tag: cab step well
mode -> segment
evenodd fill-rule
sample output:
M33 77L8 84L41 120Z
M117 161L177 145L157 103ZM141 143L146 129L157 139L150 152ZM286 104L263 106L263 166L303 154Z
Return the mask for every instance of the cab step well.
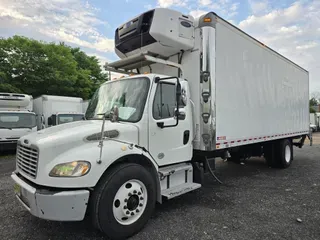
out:
M201 185L197 183L185 183L187 184L182 184L178 186L171 188L165 190L161 192L162 196L168 198L166 199L170 199L181 195L188 192L192 191L201 187Z
M195 183L193 181L193 166L189 163L181 163L183 164L178 164L161 168L159 170L159 174L161 189L161 195L166 198L170 199L188 192L192 191L201 187L201 184Z

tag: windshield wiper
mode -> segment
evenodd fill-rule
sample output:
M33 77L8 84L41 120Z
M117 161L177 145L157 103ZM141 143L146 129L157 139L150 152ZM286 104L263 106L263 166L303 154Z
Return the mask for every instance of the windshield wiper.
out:
M12 130L12 128L10 127L0 127L2 129L7 129Z

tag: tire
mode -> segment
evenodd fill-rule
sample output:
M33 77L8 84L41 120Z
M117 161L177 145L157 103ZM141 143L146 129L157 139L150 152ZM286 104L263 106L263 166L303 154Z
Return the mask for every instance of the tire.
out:
M269 166L273 168L283 168L281 169L287 168L290 166L293 160L293 146L291 140L287 139L283 139L285 140L280 140L276 142L272 142L265 145L264 148L264 154L266 161L268 165Z
M292 141L288 139L284 139L284 140L279 141L276 146L275 153L275 160L278 168L283 168L281 169L287 168L290 166L293 160L293 148Z
M275 144L273 143L267 143L264 147L264 157L268 166L274 168L278 167L278 166L275 160Z
M151 173L146 170L143 166L131 163L117 165L107 172L102 178L94 190L90 204L90 208L93 225L106 235L106 237L117 240L120 239L125 239L137 233L145 226L152 214L156 203L156 185Z

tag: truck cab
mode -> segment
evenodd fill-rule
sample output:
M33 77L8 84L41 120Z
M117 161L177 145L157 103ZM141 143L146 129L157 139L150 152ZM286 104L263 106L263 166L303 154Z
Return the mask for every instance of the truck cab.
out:
M173 77L155 74L142 74L119 79L108 82L102 85L96 92L92 98L85 115L87 120L102 120L106 113L106 122L113 121L110 115L116 106L118 110L117 117L118 122L127 126L130 125L136 129L135 134L132 134L132 140L127 141L146 149L152 156L156 156L155 160L159 166L182 161L185 159L191 160L192 154L192 138L193 134L191 105L188 96L189 91L187 81ZM183 93L183 98L178 97L179 91ZM121 139L121 135L126 133L119 131L119 139ZM179 102L179 111L177 111L177 97ZM108 127L113 127L111 122ZM169 132L171 137L167 139Z
M32 112L32 96L27 95L23 94L13 93L0 93L0 149L5 150L11 150L15 149L18 139L23 136L32 132L36 131L36 116L34 112Z

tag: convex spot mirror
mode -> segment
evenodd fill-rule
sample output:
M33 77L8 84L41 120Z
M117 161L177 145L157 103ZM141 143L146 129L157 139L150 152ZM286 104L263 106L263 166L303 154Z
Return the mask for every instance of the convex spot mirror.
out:
M182 87L181 92L181 101L183 105L183 106L187 106L187 93L185 87Z

